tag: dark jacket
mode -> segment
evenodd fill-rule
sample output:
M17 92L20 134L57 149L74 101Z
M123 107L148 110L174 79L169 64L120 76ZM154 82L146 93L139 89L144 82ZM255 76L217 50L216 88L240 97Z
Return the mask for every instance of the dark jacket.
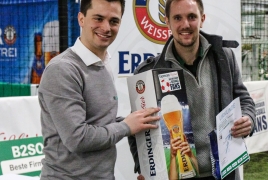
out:
M210 47L207 54L208 58L211 59L211 66L216 68L211 68L212 77L215 101L216 106L215 107L215 114L217 114L224 108L234 99L240 96L240 100L242 112L243 115L248 115L251 119L254 126L255 118L255 107L254 103L242 81L241 76L233 51L229 48L222 48L227 46L230 47L237 47L238 43L234 41L223 41L222 37L214 35L209 35L200 31L201 36L205 38L211 46ZM138 66L135 71L134 74L140 73L151 69L166 68L172 68L173 62L165 59L166 51L169 45L173 38L171 37L167 42L163 49L162 53L156 57L151 57ZM140 171L139 166L138 156L136 146L135 138L129 136L129 142L132 154L134 158L135 164L135 172ZM252 135L254 128L252 125L252 131L250 135Z

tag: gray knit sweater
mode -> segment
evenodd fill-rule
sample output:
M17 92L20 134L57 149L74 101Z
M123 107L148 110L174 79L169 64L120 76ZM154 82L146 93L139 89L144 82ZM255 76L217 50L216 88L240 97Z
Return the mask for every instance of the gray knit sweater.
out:
M211 170L212 166L210 162L210 153L209 149L210 145L208 134L216 127L216 123L215 118L216 117L215 110L215 103L213 94L214 94L211 69L209 59L207 55L210 45L206 40L201 37L202 46L204 50L204 55L202 60L200 61L198 70L197 71L197 75L198 79L195 78L190 71L184 69L184 74L187 96L189 106L192 119L192 127L194 134L195 145L197 150L197 157L200 174L201 177L211 176ZM172 52L172 41L167 49L166 56L166 60L171 61L173 68L181 69L183 68L179 65Z
M43 151L46 157L42 160L43 166L41 176L41 180L53 180L57 179L68 180L78 179L82 180L95 179L114 179L114 168L116 157L116 148L115 144L124 137L130 135L130 128L123 122L116 122L117 106L117 94L113 82L109 73L104 66L93 66L95 65L86 66L80 57L69 48L64 52L52 59L44 71L39 89L39 101L41 108L41 118L42 132L44 140L44 147Z

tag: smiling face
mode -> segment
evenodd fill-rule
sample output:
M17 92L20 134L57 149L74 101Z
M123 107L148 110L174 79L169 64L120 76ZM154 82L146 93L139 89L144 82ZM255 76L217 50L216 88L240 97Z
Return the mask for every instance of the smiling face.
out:
M179 1L174 1L171 3L170 10L169 18L166 18L166 22L174 37L174 42L176 46L181 47L187 48L190 47L195 47L199 45L199 32L205 19L205 15L200 13L200 11L196 2L197 1L191 0L177 0Z
M120 2L118 1L109 2L105 0L92 0L92 7L87 10L86 17L81 11L78 15L78 20L79 24L82 29L80 39L83 44L90 50L99 57L106 53L107 48L115 39L119 30L122 15Z

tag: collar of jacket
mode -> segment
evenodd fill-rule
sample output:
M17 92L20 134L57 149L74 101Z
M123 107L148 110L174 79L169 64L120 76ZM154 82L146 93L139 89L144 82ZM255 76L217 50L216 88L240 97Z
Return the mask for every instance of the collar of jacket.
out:
M200 31L200 34L212 45L211 48L211 49L217 57L216 56L216 60L225 59L226 59L225 53L224 52L222 48L225 47L230 47L235 48L239 45L237 41L229 41L223 40L222 36L216 35L208 34L202 31ZM172 63L164 61L165 57L165 54L168 46L173 39L173 36L171 35L165 44L165 45L159 58L155 64L154 69L161 68L170 68Z

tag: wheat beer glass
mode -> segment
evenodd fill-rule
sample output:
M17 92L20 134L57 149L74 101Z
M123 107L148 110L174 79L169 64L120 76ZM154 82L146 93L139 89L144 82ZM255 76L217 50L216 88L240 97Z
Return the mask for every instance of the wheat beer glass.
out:
M182 107L178 101L177 97L173 95L167 95L162 98L161 103L161 112L165 123L169 131L172 132L172 137L175 138L180 137L182 141L187 141L184 139L183 120ZM177 151L177 156L179 168L179 179L183 179L195 176L196 174L189 157L187 154L182 155L180 150Z

